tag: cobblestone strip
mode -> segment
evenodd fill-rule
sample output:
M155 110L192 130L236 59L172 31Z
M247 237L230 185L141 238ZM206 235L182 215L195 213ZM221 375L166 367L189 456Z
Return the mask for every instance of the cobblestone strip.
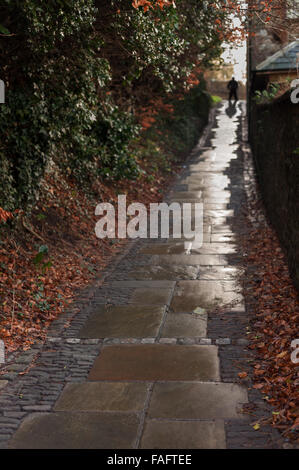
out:
M7 441L17 429L24 418L32 412L47 412L52 410L54 405L62 391L66 382L81 382L86 380L89 371L101 348L100 340L79 343L75 341L64 342L61 338L51 338L42 346L34 347L31 355L27 354L28 363L18 362L10 368L15 372L4 375L9 382L0 394L0 447L5 447ZM36 353L37 359L33 367L24 375L18 375L19 366L23 371L25 365L31 365L31 359ZM21 361L25 360L22 355L18 358Z

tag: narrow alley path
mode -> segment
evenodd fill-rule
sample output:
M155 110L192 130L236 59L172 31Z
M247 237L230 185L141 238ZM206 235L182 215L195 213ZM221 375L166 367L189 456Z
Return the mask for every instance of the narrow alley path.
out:
M166 202L204 202L204 224L203 245L194 242L186 247L184 240L142 240L131 242L123 255L107 273L103 283L87 289L76 303L76 316L73 311L53 322L46 343L22 354L0 382L0 409L0 445L5 448L84 448L221 449L231 447L257 447L266 445L250 426L252 419L240 411L248 401L247 387L238 383L238 369L232 365L246 345L246 310L241 291L242 269L242 254L238 249L234 230L244 195L244 171L241 132L242 115L246 105L240 102L236 108L229 108L226 101L217 110L212 125L193 152L183 172L167 197ZM34 363L22 376L19 372L34 359Z

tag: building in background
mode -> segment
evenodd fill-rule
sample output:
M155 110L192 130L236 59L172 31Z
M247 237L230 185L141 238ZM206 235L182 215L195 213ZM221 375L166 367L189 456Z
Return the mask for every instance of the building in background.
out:
M280 93L285 91L289 88L291 81L299 77L299 39L288 44L277 52L258 64L252 72L253 84L254 90L260 90L267 89L270 84L276 84L280 86Z
M281 84L281 91L284 91L291 79L296 78L298 57L299 31L299 0L273 0L271 13L269 13L270 21L266 21L268 13L261 15L254 15L250 22L250 36L248 40L247 61L248 93L248 100L250 101L256 90L261 91L268 88L271 83ZM263 1L259 0L262 7Z

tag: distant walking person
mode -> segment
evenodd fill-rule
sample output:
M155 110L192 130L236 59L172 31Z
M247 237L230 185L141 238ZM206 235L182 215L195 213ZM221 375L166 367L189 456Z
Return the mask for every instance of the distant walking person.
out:
M232 76L232 78L229 82L227 86L227 87L229 90L229 100L230 102L232 98L234 98L236 103L238 100L237 92L238 86L238 82Z

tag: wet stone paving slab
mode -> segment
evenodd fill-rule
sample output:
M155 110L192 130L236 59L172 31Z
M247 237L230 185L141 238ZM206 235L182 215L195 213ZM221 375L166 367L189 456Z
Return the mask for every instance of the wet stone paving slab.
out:
M85 289L69 310L52 324L45 343L33 345L32 350L9 356L0 381L0 447L14 449L67 449L208 449L278 447L276 433L268 428L258 436L251 425L253 417L244 412L244 406L261 402L261 396L239 380L240 364L250 360L246 338L248 315L242 292L244 272L237 234L241 230L240 211L245 195L242 126L244 126L245 103L239 102L234 116L229 117L226 111L227 103L223 102L214 113L203 138L191 154L182 173L165 198L166 202L178 202L180 207L186 202L203 203L203 229L202 242L186 233L180 240L171 234L168 239L142 239L129 242L121 255L115 259L95 284Z

